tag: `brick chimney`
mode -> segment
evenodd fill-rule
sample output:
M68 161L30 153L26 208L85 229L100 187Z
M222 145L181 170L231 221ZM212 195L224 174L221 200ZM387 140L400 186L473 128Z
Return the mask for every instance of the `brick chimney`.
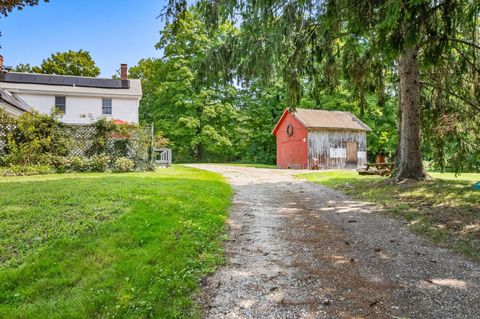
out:
M4 69L4 59L2 55L0 55L0 71Z
M121 64L121 80L127 80L128 67L127 64Z

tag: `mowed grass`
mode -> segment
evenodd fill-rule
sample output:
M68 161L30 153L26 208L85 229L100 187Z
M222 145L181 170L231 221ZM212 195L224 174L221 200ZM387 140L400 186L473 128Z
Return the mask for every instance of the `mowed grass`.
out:
M0 179L0 318L191 318L200 316L195 300L201 278L212 271L223 262L222 241L224 237L224 224L232 192L228 184L217 174L180 166L151 173L107 174L70 174Z
M480 174L470 173L457 176L449 173L430 173L432 180L415 183L409 183L393 185L385 182L385 178L374 176L361 176L355 171L328 171L313 173L301 174L297 176L344 192L358 200L371 202L381 206L381 210L393 216L404 218L408 223L409 227L418 233L428 237L437 244L448 247L475 260L480 261L480 191L472 189L471 185L475 182L480 181Z

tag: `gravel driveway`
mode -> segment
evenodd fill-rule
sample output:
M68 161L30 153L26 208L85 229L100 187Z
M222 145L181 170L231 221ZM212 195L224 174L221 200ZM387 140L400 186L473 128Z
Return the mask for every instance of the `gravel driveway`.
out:
M407 230L401 221L390 219L375 213L372 206L354 201L341 193L322 186L293 178L295 171L207 165L192 166L223 174L233 186L235 193L228 223L229 239L226 246L229 263L205 281L203 301L206 318L480 318L480 266L444 249L435 247Z

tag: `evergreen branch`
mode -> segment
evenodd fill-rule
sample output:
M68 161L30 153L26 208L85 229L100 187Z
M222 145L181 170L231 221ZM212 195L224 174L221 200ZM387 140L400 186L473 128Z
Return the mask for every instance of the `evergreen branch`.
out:
M425 86L429 86L429 87L437 89L442 91L460 100L474 108L480 110L480 105L476 104L475 103L460 95L452 91L442 87L441 86L430 83L429 82L421 81L420 83Z
M480 50L480 46L475 43L470 42L465 40L454 38L448 38L449 41L454 42L460 43L474 48L478 50Z
M476 63L471 62L464 54L464 53L455 46L452 47L459 53L459 54L464 60L466 62L471 66L472 66L474 70L478 73L480 73L480 69L477 68L475 64Z

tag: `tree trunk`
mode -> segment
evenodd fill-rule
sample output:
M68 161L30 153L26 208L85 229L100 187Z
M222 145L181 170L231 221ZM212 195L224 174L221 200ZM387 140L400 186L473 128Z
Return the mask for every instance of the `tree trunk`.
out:
M401 155L401 137L402 117L401 96L401 92L399 82L397 82L397 89L396 87L397 95L397 143L395 155L394 159L395 165L396 166L395 173L398 172L398 168L400 167Z
M201 162L203 159L202 145L201 144L197 144L194 148L194 160L197 162Z
M400 161L396 177L398 179L422 179L426 177L423 165L421 151L421 130L420 107L420 82L418 64L418 47L406 49L400 56L399 61L400 97L401 109L400 155Z

